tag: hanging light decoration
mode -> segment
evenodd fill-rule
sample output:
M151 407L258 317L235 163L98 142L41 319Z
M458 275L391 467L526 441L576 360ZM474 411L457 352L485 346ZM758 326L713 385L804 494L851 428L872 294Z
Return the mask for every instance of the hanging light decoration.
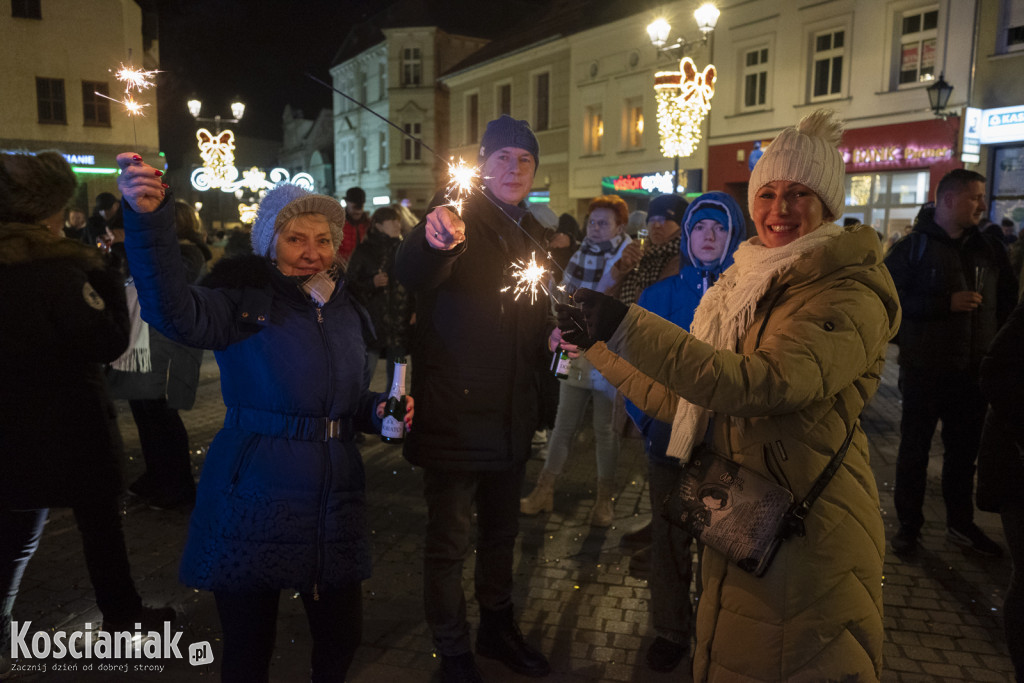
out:
M679 72L659 72L655 74L655 86L662 155L666 157L687 157L693 153L701 139L701 125L710 108L710 101L714 94L714 87L717 76L717 69L710 64L701 72L690 57L682 57Z

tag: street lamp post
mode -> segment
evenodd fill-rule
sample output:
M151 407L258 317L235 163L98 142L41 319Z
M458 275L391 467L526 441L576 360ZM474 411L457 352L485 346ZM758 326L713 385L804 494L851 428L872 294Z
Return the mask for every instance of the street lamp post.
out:
M225 119L218 114L211 118L200 116L202 108L202 101L197 98L188 99L187 105L189 112L197 122L205 122L214 123L215 127L215 132L213 138L219 136L221 131L221 123L239 123L244 115L246 105L238 99L232 102L230 106L233 118ZM222 208L222 199L219 192L217 195L217 217L220 222L220 226L223 231L225 224Z
M672 27L667 19L660 17L647 26L647 32L651 43L659 53L680 61L680 72L660 72L655 75L655 87L659 101L659 129L662 139L662 154L674 157L673 192L679 191L679 156L688 156L693 150L693 145L699 137L699 126L710 107L709 100L713 93L717 73L710 64L703 72L698 72L695 65L686 54L687 49L697 43L680 36L676 38L669 44ZM716 26L720 12L712 3L706 2L693 13L701 34L700 45L707 45ZM682 96L682 87L685 82L687 94ZM695 133L687 124L691 124L698 129ZM681 133L679 128L687 128L686 132ZM669 140L669 134L677 139Z

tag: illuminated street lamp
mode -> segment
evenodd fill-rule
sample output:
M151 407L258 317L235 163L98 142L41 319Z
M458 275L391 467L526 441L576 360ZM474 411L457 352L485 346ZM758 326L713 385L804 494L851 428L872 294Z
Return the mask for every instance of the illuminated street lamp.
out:
M940 73L939 79L933 84L926 89L929 100L930 108L937 117L945 118L951 115L944 111L954 87L944 80L944 73Z
M666 18L658 18L646 27L649 39L658 52L679 60L679 71L660 71L655 74L655 88L658 111L659 132L662 156L674 158L674 192L679 190L679 159L693 153L701 138L701 125L710 109L710 100L713 96L717 73L716 68L710 63L701 71L685 51L697 43L680 36L668 45L673 28ZM700 45L707 45L721 12L709 2L700 6L693 14L701 34Z
M213 118L201 117L202 101L196 98L187 101L187 106L190 113L196 121L215 123L216 133L220 133L220 126L222 122L227 123L238 123L243 118L246 105L242 102L237 100L231 103L230 107L233 118L228 119L224 119L219 115L215 115Z

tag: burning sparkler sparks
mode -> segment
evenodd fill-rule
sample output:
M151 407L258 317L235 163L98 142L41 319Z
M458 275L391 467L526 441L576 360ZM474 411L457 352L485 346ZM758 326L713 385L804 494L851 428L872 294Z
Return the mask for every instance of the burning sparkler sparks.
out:
M524 262L518 259L512 264L510 273L515 283L503 288L499 291L504 292L511 290L514 292L516 301L523 294L529 293L532 305L536 301L541 291L547 296L548 291L545 285L545 280L548 272L542 265L537 263L535 256L536 252L532 252L530 262Z
M479 168L468 164L460 157L458 162L449 161L449 180L445 195L449 202L448 206L452 207L456 214L461 215L464 199L475 189L475 181L479 177Z
M147 89L155 85L154 81L155 75L160 72L156 70L149 70L135 69L122 63L115 74L116 79L125 83L126 95L131 92L133 88L139 91Z

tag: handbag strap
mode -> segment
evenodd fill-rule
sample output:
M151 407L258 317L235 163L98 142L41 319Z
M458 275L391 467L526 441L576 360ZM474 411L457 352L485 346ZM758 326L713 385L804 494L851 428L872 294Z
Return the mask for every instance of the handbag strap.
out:
M811 507L816 500L839 469L851 443L856 427L855 422L841 446L815 481L807 495L799 502L794 504L787 513L779 534L784 538L794 534L801 536L805 535L804 521L808 515Z

